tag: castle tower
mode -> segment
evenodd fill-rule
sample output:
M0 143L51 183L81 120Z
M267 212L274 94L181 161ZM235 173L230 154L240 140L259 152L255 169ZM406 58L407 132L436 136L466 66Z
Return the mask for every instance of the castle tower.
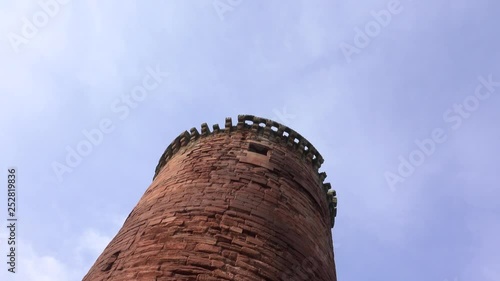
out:
M111 280L115 281L134 280L241 280L258 281L293 280L337 281L332 240L332 230L336 213L336 196L329 183L323 183L326 174L318 171L324 159L310 143L298 133L285 126L273 121L248 115L239 115L237 125L233 126L231 118L226 118L225 129L214 124L212 133L206 124L202 124L201 133L195 128L184 132L170 144L160 159L152 183L126 220L123 226L96 261L83 280L88 281Z

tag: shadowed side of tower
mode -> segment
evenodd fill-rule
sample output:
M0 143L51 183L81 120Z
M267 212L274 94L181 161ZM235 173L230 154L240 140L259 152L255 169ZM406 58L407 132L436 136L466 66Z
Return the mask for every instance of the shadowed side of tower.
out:
M152 183L126 220L123 226L91 268L83 280L277 280L303 280L336 281L331 229L336 215L336 198L328 183L323 183L327 174L317 172L324 159L307 140L291 129L273 121L249 115L239 115L236 127L232 123L231 118L226 118L225 128L214 125L211 132L206 124L202 124L201 133L194 128L189 132L184 132L170 144L160 160Z

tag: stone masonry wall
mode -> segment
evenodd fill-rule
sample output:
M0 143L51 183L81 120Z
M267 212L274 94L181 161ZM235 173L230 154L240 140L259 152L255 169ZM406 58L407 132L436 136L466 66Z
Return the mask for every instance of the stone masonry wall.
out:
M226 119L226 129L220 130L216 124L212 133L204 123L201 136L194 128L189 135L186 131L173 141L160 160L153 182L128 217L123 226L82 280L88 281L109 280L270 280L303 280L336 281L331 230L336 212L336 199L328 184L323 184L326 173L317 173L323 159L307 141L290 129L272 121L247 115L240 115L237 126L232 126L230 118ZM253 121L253 125L247 125L244 121Z

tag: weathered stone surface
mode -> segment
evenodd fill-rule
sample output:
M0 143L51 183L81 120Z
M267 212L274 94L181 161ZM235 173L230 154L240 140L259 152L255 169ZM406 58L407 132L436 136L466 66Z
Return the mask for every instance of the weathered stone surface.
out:
M326 173L317 173L323 159L309 142L292 130L276 122L248 115L240 115L237 126L233 126L230 118L226 119L224 130L214 125L214 132L210 132L207 125L203 124L200 135L196 129L181 134L167 149L161 158L153 181L119 231L83 279L87 281L116 280L301 280L336 281L331 229L336 211L336 193L327 191L328 184L323 183ZM252 125L244 124L252 120Z

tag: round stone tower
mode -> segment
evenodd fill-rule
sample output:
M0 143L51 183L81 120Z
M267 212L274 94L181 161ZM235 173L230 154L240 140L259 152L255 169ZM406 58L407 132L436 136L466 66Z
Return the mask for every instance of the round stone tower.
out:
M295 131L274 121L249 115L239 115L237 125L233 126L231 118L226 118L225 129L214 124L212 133L206 123L201 125L201 133L194 128L179 135L168 147L160 159L152 182L117 234L98 258L83 280L88 281L112 280L116 281L131 280L241 280L258 281L293 280L337 281L333 251L332 232L336 214L336 196L329 183L323 183L327 174L318 171L323 161L322 157L308 141Z

